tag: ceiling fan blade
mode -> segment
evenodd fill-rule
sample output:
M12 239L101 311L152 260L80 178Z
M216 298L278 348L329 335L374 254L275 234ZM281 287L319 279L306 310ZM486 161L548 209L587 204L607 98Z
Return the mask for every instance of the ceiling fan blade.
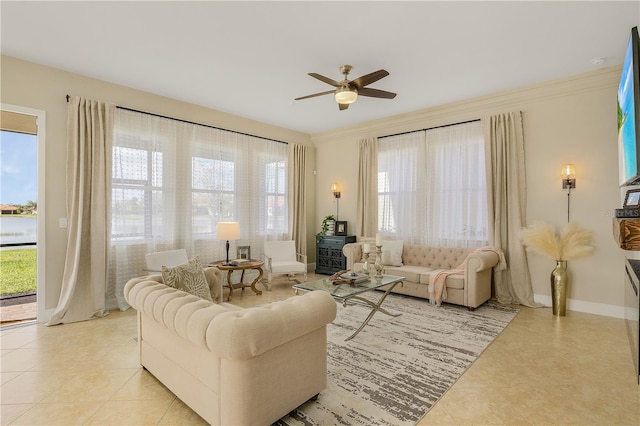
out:
M355 86L358 90L389 75L387 71L383 69L376 71L371 73L360 77L350 82L350 84Z
M340 87L341 84L332 79L329 78L316 73L309 73L308 75L313 77L319 80L331 85L335 87Z
M337 104L339 105L339 109L340 111L345 110L349 107L349 104Z
M396 97L396 93L394 93L377 89L369 88L358 89L358 95L362 96L379 98L392 99Z
M328 94L332 94L336 91L333 90L329 90L331 91L322 92L309 95L301 97L295 98L296 101L315 97L324 95Z

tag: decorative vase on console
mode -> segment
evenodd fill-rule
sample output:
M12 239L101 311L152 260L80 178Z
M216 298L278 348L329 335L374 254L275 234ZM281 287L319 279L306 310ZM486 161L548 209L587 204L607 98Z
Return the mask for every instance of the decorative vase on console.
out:
M333 220L329 220L331 221L327 221L327 229L326 234L327 236L331 236L335 235L335 221Z
M581 228L576 223L569 223L561 233L557 235L554 228L550 225L539 222L521 230L520 237L524 245L538 253L547 256L557 263L551 274L550 279L551 286L552 310L554 316L566 316L566 299L568 291L569 279L567 272L567 261L586 256L592 253L592 231Z

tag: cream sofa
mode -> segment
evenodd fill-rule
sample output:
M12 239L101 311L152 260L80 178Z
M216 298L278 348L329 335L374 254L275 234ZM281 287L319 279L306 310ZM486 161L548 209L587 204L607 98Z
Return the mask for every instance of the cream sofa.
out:
M500 262L499 256L495 251L440 247L404 244L402 248L402 266L383 266L383 273L405 277L404 282L394 288L392 292L429 299L429 281L431 273L440 270L453 270L462 265L464 270L457 274L447 275L445 282L447 297L443 302L467 306L471 311L491 298L491 286L492 268ZM347 261L347 268L356 271L362 271L363 262L362 242L346 244L342 249ZM384 251L384 241L382 250Z
M336 313L336 302L326 292L311 292L261 307L243 309L227 303L213 303L177 289L164 285L160 274L132 279L125 286L125 297L129 304L138 311L138 330L141 365L205 420L213 425L270 425L326 388L327 378L326 356L327 352L326 325L334 320ZM219 302L222 297L222 280L212 297Z

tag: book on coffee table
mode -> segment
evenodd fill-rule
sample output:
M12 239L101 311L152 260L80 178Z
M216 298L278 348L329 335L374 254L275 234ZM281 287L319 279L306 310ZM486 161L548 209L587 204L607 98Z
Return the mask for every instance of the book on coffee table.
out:
M367 281L370 279L369 275L361 273L350 272L339 275L341 276L339 278L352 280L353 283L358 283L362 282Z

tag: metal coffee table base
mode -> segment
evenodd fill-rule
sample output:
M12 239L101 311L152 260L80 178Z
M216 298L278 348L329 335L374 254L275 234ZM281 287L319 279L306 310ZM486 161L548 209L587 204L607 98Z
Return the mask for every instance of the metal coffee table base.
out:
M369 322L378 310L387 316L396 317L402 314L394 314L381 307L383 302L396 285L403 282L404 277L388 275L384 275L382 278L373 278L369 281L353 286L349 284L342 284L334 285L326 279L302 283L295 279L296 285L293 286L296 294L300 291L310 291L319 290L328 292L336 300L342 303L343 307L347 307L350 301L354 304L358 304L372 308L367 317L355 332L344 341L352 340ZM360 295L386 286L388 286L383 295L375 302L360 296Z
M393 317L397 317L401 315L400 313L396 314L393 314L381 307L382 304L388 295L391 291L401 280L390 285L389 287L376 303L369 300L356 295L348 297L343 300L343 307L347 307L347 302L351 300L356 300L371 307L372 308L368 316L356 331L352 335L345 339L346 342L354 338L368 323L374 315L375 313L379 311L389 316Z

